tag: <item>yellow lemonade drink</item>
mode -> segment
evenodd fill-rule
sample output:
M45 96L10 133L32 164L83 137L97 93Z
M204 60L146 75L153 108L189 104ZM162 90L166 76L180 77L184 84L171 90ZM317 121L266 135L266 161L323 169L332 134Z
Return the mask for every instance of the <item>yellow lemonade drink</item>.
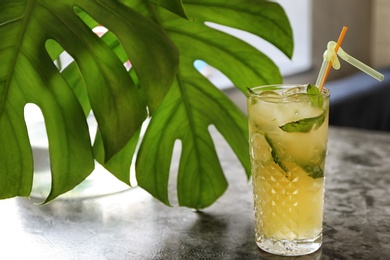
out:
M248 99L249 137L256 227L256 241L259 247L268 252L281 255L304 255L315 251L322 245L322 226L324 187L324 172L327 143L329 104L329 91L324 88L321 94L314 85L294 86L277 85L252 88L247 94Z

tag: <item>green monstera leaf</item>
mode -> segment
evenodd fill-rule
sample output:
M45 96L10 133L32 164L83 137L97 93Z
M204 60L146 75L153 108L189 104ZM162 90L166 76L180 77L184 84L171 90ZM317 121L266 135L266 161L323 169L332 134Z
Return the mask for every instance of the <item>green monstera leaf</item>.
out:
M0 197L27 196L31 188L33 166L30 146L23 117L23 108L26 103L36 103L43 112L49 137L53 185L47 201L72 188L86 177L93 167L93 159L97 159L120 180L128 184L130 163L136 158L136 170L138 185L169 206L168 185L173 148L176 141L182 142L177 181L177 192L179 205L200 209L210 205L223 194L228 185L218 158L209 129L213 125L231 146L249 177L250 171L247 136L247 120L244 113L205 77L194 68L194 61L202 60L221 71L243 92L249 87L266 84L275 84L283 81L279 70L267 56L248 44L228 34L209 27L208 22L240 29L257 35L274 45L291 58L293 48L292 31L285 13L277 3L263 0L199 0L195 1L137 0L67 0L51 1L3 0L0 4L0 35L6 40L0 41L0 71ZM92 152L85 118L91 108L98 121L99 128ZM76 60L60 71L52 63L64 49ZM101 23L109 30L102 38L96 37L90 30ZM150 120L145 134L139 129L148 112ZM128 73L121 64L131 60L132 68Z
M181 151L177 182L177 193L179 205L199 209L209 206L224 193L228 185L218 158L212 137L209 131L210 126L214 126L228 142L242 164L248 177L250 173L246 116L215 86L194 68L194 61L202 60L224 73L235 85L243 91L248 87L281 82L282 78L278 69L270 59L255 48L236 38L207 26L205 22L211 22L247 31L262 37L277 47L291 58L293 45L291 28L283 9L276 3L265 1L237 0L230 1L220 0L212 0L182 1L188 18L184 19L162 8L152 8L143 1L122 1L146 16L158 21L179 49L180 53L180 63L176 78L169 91L152 117L145 134L142 139L136 162L136 177L139 185L165 204L171 205L168 196L168 183L173 149L176 141L181 141ZM106 166L118 177L123 177L135 151L133 143L129 143L127 150L132 153L121 152ZM112 166L117 163L123 165L117 169ZM127 160L122 159L127 156Z
M202 60L221 71L239 88L244 91L248 87L279 82L282 80L279 70L269 58L251 46L225 33L219 32L206 26L204 22L212 22L240 29L257 34L275 45L288 55L292 55L292 34L287 18L279 5L265 1L253 1L237 0L233 1L212 0L183 1L189 21L177 18L161 9L159 13L164 28L180 50L180 64L176 80L152 120L141 145L137 160L136 174L139 185L165 203L170 204L167 193L171 155L175 141L180 140L182 146L177 183L177 190L179 205L198 209L207 207L223 194L228 185L219 161L208 127L212 124L228 142L242 164L249 178L250 172L247 121L246 116L220 91L194 69L194 60Z
M180 0L150 0L151 2L156 4L169 10L184 18L187 18L187 16L183 7L182 1Z
M94 155L92 151L86 116L91 107L99 125L99 134L104 151L103 161L107 161L124 148L131 138L138 135L139 128L147 115L147 109L154 112L171 85L176 72L178 57L177 49L162 29L150 20L118 1L108 0L1 0L0 5L0 189L0 198L7 198L15 196L28 196L31 191L33 171L32 151L24 118L24 106L28 103L33 103L39 106L44 116L49 142L52 177L52 186L46 202L73 188L88 176L94 168ZM115 34L127 57L132 61L133 67L143 91L139 91L136 85L111 46L99 39L83 21L82 12L87 14ZM60 71L52 62L62 50L66 50L75 60L70 66L71 70Z

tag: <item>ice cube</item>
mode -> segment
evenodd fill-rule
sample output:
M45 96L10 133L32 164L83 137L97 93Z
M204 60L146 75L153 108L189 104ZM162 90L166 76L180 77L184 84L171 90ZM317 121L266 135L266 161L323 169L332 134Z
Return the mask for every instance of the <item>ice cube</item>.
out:
M274 91L267 90L269 91L263 91L258 93L258 96L264 100L269 101L271 101L277 99L281 99L282 97L278 92Z
M284 91L283 90L283 95L284 97L288 97L294 95L302 93L306 93L306 86L298 86L296 87L290 88Z

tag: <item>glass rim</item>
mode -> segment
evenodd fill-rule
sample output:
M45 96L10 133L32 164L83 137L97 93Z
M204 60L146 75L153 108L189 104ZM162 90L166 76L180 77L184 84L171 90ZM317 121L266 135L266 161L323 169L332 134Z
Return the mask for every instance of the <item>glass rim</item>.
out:
M255 97L262 98L260 94L259 94L262 90L265 91L272 91L272 89L270 88L280 87L280 89L288 89L294 87L302 86L306 86L309 84L293 84L289 83L291 84L272 84L257 86L250 88L249 87L245 95L249 98L250 97ZM330 90L324 87L323 88L321 93L324 98L331 96L330 95ZM306 94L308 97L312 95L311 94L303 93L301 94Z

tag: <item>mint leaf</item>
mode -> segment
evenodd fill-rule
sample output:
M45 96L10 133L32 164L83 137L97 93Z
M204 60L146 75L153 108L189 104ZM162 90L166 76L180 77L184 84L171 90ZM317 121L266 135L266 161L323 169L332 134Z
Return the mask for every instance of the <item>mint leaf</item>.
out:
M247 89L248 93L252 94L252 95L256 93L250 88L248 86Z
M302 162L296 161L295 163L300 167L306 172L308 176L312 177L314 179L320 178L324 177L324 167L325 163L326 151L324 150L321 157L317 160L315 162L311 162L307 163L308 162Z
M298 163L297 163L308 175L309 176L315 179L324 177L324 171L321 166L316 164L317 165L302 165Z
M317 162L313 162L307 163L308 162L296 161L294 158L293 160L298 166L302 168L302 170L306 172L308 176L312 177L314 179L320 178L324 177L324 162L326 154L325 150L322 154L323 154ZM285 173L289 173L289 170L284 164L280 158L280 152L269 136L266 133L264 136L266 141L270 147L271 149L271 153L273 160Z
M323 106L323 97L320 92L318 88L314 85L310 84L308 84L307 90L307 94L309 95L311 102L314 107L322 108Z
M324 163L326 155L326 151L325 149L322 153L322 154L317 160L310 162L295 161L297 165L301 167L307 174L309 176L315 179L324 177Z
M285 172L289 172L288 168L284 165L280 159L279 152L278 153L277 148L273 143L267 134L264 135L264 136L271 149L271 154L274 162Z
M279 126L283 131L288 132L309 132L313 129L316 129L320 127L324 121L326 117L326 113L325 110L322 114L316 117L306 118L295 121Z

